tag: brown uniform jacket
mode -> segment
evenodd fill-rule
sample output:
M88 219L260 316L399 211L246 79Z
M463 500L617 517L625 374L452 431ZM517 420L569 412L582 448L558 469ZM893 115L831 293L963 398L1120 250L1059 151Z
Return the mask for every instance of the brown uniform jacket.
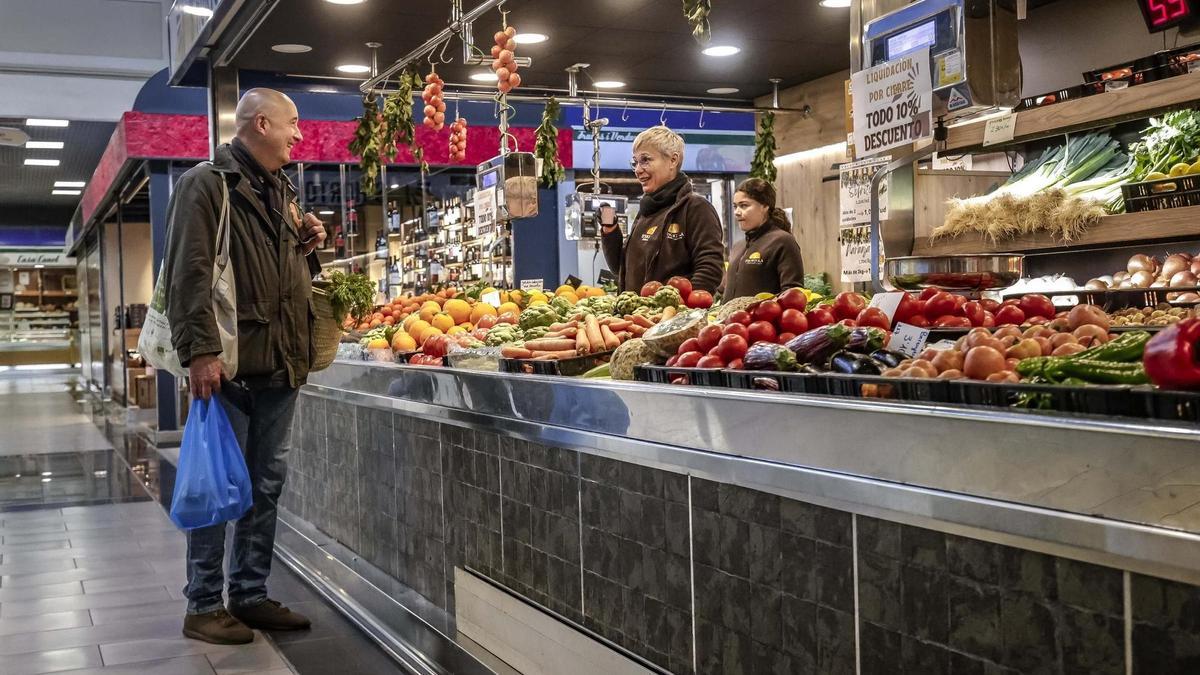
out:
M172 342L185 366L195 356L221 353L221 345L212 309L211 282L221 200L220 181L227 183L230 202L231 256L235 279L238 322L238 378L252 378L294 388L304 384L315 354L310 336L313 319L311 276L320 267L302 253L298 231L299 216L294 188L281 172L287 214L270 213L228 145L221 145L212 164L200 164L184 174L175 185L168 208L168 234L164 273L169 281L167 314L172 328Z
M723 230L716 211L708 201L693 191L690 184L685 184L680 190L674 204L650 216L639 215L632 227L628 239L624 241L619 229L602 235L603 249L608 266L617 274L620 290L638 292L645 283L656 280L664 283L674 275L689 278L694 288L714 292L720 282L724 258ZM632 247L640 247L640 256L645 262L644 266L625 265Z
M802 286L804 273L801 251L798 243L792 234L768 222L746 234L746 239L734 246L722 291L723 298L754 296L764 292L776 294L789 288Z

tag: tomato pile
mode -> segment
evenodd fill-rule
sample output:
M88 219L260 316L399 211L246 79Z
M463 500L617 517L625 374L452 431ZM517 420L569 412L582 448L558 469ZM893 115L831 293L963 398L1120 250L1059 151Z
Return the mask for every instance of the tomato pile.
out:
M515 42L513 38L516 34L516 28L509 26L502 31L496 32L494 36L495 44L490 52L493 58L492 69L497 75L497 89L502 94L506 94L518 87L521 82L521 76L517 73L518 65L515 60Z
M686 307L693 309L713 307L714 299L709 291L693 289L690 280L684 277L677 276L669 279L666 285L675 288L679 293ZM650 281L643 285L639 293L641 297L652 297L665 285L657 281Z
M989 299L975 301L944 291L931 288L925 290L918 296L905 292L894 315L893 320L924 328L956 328L989 327L1008 325L1039 325L1054 319L1057 313L1053 303L1047 296L1039 294L1024 295L1020 300L1008 300L1003 303ZM847 294L838 295L838 303Z
M449 160L459 162L464 161L466 157L467 123L466 119L459 117L451 124L451 132L449 138Z
M809 329L809 323L804 311L807 305L807 297L800 288L786 290L776 298L755 303L749 309L732 313L723 324L714 324L703 327L698 336L682 343L676 355L667 361L667 366L684 367L741 369L742 360L751 346L759 342L774 343L785 343Z
M444 80L435 72L430 72L425 79L426 85L422 94L422 98L425 103L424 112L424 125L438 131L444 128L445 114L446 107L443 96Z

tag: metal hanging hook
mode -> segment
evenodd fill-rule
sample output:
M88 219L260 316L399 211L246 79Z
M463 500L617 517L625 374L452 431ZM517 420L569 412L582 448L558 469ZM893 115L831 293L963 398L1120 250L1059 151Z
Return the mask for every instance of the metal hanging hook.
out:
M664 102L660 117L660 124L663 126L667 126L666 119L666 114L667 106Z
M704 121L705 105L702 101L701 105L701 109L699 117L698 127L702 129L704 128Z
M438 56L439 61L444 64L448 64L453 62L453 59L445 59L445 53L447 48L450 44L453 38L453 35L450 36L442 46Z
M622 122L627 122L628 120L627 113L629 100L627 98L625 101L624 109L623 107L621 118Z

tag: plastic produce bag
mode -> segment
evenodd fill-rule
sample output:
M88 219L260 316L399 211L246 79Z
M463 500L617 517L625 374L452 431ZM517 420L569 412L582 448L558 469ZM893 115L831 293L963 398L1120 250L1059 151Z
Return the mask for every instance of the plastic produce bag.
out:
M213 398L207 401L197 399L192 403L182 440L179 463L170 512L171 519L179 528L187 530L200 528L238 519L252 506L251 485L247 467L235 433L220 402Z

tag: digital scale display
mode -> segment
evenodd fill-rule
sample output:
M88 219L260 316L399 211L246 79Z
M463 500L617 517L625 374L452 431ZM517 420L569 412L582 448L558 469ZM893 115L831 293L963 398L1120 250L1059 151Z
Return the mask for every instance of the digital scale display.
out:
M1197 0L1137 0L1147 26L1150 32L1157 32L1189 22L1197 17L1193 7Z
M486 189L497 185L499 171L490 171L479 176L481 180L480 189Z
M887 38L887 48L888 60L894 60L903 55L923 47L931 47L935 45L936 39L935 21L931 20L896 35Z

